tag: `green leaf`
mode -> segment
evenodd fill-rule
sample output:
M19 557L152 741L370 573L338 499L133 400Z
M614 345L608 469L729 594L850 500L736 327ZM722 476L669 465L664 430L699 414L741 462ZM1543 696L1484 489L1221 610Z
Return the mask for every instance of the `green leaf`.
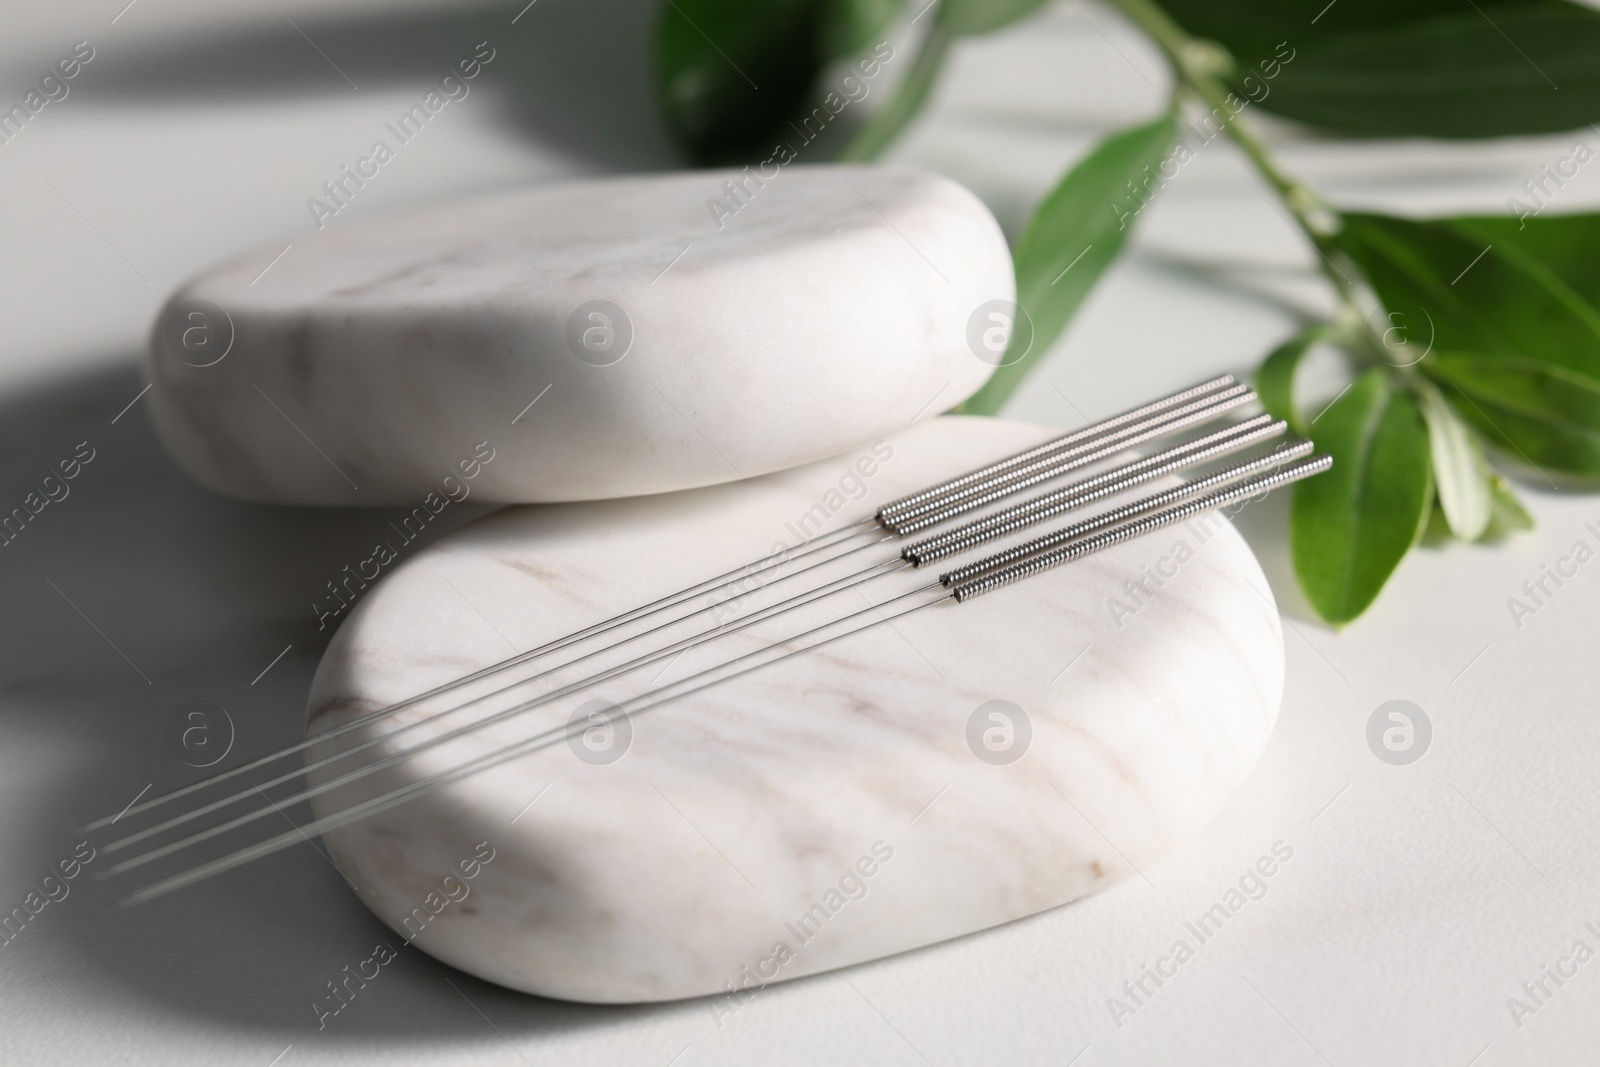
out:
M1285 2L1281 0L1160 0L1160 5L1191 34L1224 44L1244 66L1252 66L1259 60L1272 55L1280 41L1299 49L1327 39L1369 31L1382 31L1430 17L1457 13L1465 8L1461 0L1341 0L1329 6ZM1494 10L1498 3L1485 3L1486 9Z
M1406 363L1425 353L1418 369L1445 386L1445 398L1492 443L1526 463L1587 478L1600 478L1600 272L1593 250L1600 239L1600 215L1531 218L1519 230L1516 220L1464 218L1424 222L1355 214L1347 216L1338 243L1362 269L1390 313L1391 331L1405 334Z
M1600 311L1528 247L1512 236L1483 226L1476 219L1408 220L1376 215L1346 214L1338 244L1358 263L1390 311L1404 316L1403 329L1432 342L1433 351L1534 359L1600 380Z
M1435 387L1420 379L1417 383L1419 405L1427 426L1433 474L1441 507L1452 531L1458 539L1469 542L1479 540L1487 529L1491 515L1491 491L1481 450L1469 429Z
M1308 327L1272 351L1257 371L1255 383L1255 390L1264 408L1272 415L1287 422L1293 431L1302 436L1309 436L1309 430L1294 401L1293 387L1295 374L1302 358L1315 344L1327 335L1328 324L1319 323Z
M696 162L727 162L770 152L781 132L811 98L824 66L880 38L889 21L904 7L904 0L731 0L667 0L660 12L656 35L656 72L659 96L669 128Z
M1423 365L1432 378L1445 386L1445 394L1460 413L1511 458L1533 466L1590 480L1600 479L1600 382L1531 361L1446 355L1432 357Z
M1018 20L1033 12L1043 5L1044 0L942 0L939 13L940 23L952 33L959 35L975 35L989 33Z
M1449 14L1308 41L1274 82L1241 80L1240 89L1268 94L1259 101L1266 110L1329 130L1364 136L1417 136L1468 139L1562 131L1583 127L1600 112L1600 13L1574 4L1551 2L1463 7Z
M886 28L906 6L905 0L833 0L827 6L829 10L828 20L824 24L823 50L825 55L836 58L852 55L869 48L882 39Z
M1595 254L1600 245L1600 214L1526 214L1540 208L1535 198L1559 195L1559 187L1555 182L1564 180L1562 175L1547 176L1542 173L1531 177L1542 183L1542 188L1518 190L1514 206L1508 198L1508 209L1523 217L1473 217L1459 220L1472 228L1473 236L1540 264L1591 306L1600 308L1600 255ZM1568 155L1554 160L1555 167L1573 172L1586 163Z
M1073 167L1037 208L1018 244L1014 257L1019 305L1031 321L1031 330L1015 329L1005 362L978 393L961 406L963 412L990 415L997 411L1063 329L1111 262L1117 257L1144 202L1130 190L1138 186L1145 197L1153 196L1160 183L1158 169L1176 138L1176 115L1170 111L1154 121L1110 136Z
M1392 384L1390 371L1375 367L1365 373L1318 418L1312 430L1318 448L1334 457L1331 471L1297 484L1291 508L1291 554L1297 575L1313 607L1329 622L1339 626L1358 617L1373 601L1399 562L1415 543L1427 520L1433 496L1427 431L1414 401Z
M1600 114L1600 12L1566 0L1505 0L1463 3L1458 0L1339 0L1310 18L1305 7L1276 0L1162 0L1162 6L1190 33L1222 43L1238 61L1230 80L1239 94L1266 110L1328 130L1364 136L1423 136L1447 138L1480 138L1584 128Z

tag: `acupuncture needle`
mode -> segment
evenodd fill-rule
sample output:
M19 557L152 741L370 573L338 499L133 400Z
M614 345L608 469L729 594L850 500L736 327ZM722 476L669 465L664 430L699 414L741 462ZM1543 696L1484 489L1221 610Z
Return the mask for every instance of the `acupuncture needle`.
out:
M905 567L922 565L907 559L891 559L765 609L766 613L725 631L700 634L538 696L365 764L227 821L213 825L108 869L107 876L137 866L278 812L282 806L318 796L455 739L563 699L811 603L848 588L855 588ZM471 702L434 713L275 778L101 846L109 854L243 799L265 795L265 790L295 779L471 706ZM1308 442L1301 442L1112 512L1120 520L1151 509L1153 502L1165 504L1303 456L1311 447ZM1003 564L1019 558L1012 550L989 559ZM1109 524L1103 519L1079 525L1089 532ZM941 584L949 585L948 576L941 576ZM1045 548L1062 542L1056 537Z
M1262 416L1068 486L951 532L961 538L961 546L934 552L928 541L907 548L904 553L762 609L733 628L720 627L696 634L487 717L296 794L269 803L293 803L371 773L420 751L693 649L850 588L855 588L907 566L917 566L1001 537L1075 507L1109 496L1186 466L1209 460L1282 433L1287 427L1282 421ZM650 630L500 689L408 723L286 773L128 835L102 847L110 853L220 809L317 770L562 669L647 635ZM1309 442L1299 442L1169 491L1162 499L1175 500L1298 458L1310 450ZM277 810L268 806L172 844L179 848Z
M835 539L786 556L792 561L872 532L871 525L891 532L877 541L897 535L882 517L887 512L900 513L908 503L920 507L919 516L927 517L926 507L959 494L976 484L993 485L1015 477L1014 492L1088 463L1115 444L1127 447L1217 416L1254 399L1254 394L1226 374L1162 399L1067 434L885 506L877 513L826 535ZM87 825L85 830L99 829L125 817L137 815L301 751L317 743L361 727L368 719L392 714L667 609L695 597L719 591L748 578L749 572L785 557L783 553L774 553L672 594L382 708L297 743L152 798L114 816L106 816Z
M1002 568L947 589L941 582L921 587L707 669L614 706L610 715L621 713L633 717L949 600L959 604L999 588L1212 509L1263 494L1277 487L1327 470L1332 458L1321 455L1254 478L1218 492L1147 515L1088 538ZM425 795L452 783L591 730L592 722L556 727L424 779L361 802L164 879L131 894L125 903L143 902L301 842L314 833L324 833ZM709 680L700 679L870 613L879 616L859 626ZM922 600L887 616L881 613L886 606L920 595ZM699 683L674 693L663 692L690 682ZM931 600L925 594L938 592Z

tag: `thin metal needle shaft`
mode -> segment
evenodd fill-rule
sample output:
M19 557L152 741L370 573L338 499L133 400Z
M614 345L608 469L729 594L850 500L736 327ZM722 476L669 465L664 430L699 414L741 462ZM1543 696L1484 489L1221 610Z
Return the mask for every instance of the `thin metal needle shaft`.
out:
M416 798L447 785L561 741L566 734L577 735L591 726L584 722L576 729L565 725L541 733L495 753L468 762L446 772L365 801L155 883L128 896L126 903L143 902L293 845L314 834L321 834ZM627 714L639 714L777 662L898 619L914 611L953 599L952 595L934 583L854 613L789 639L794 641L917 594L940 590L942 595L888 616L882 616L860 627L804 647L635 709ZM680 685L780 646L769 646L666 686ZM126 869L135 860L128 860L113 870Z
M701 595L713 593L748 578L750 572L781 558L781 554L773 554L693 586L495 663L405 699L367 713L347 723L147 800L113 816L103 817L85 825L84 830L100 829L126 817L137 815L300 752L314 745L357 729L373 718L389 715L556 652L587 639L650 616ZM787 557L790 562L826 548L835 547L863 534L875 532L864 527L877 527L876 520L869 517L832 532L838 534L854 528L857 532ZM813 568L809 566L788 576Z
M565 685L556 690L506 708L408 748L370 762L348 772L191 835L110 869L111 873L145 862L276 812L278 807L325 793L449 741L544 706L816 602L847 588L856 588L911 565L898 558L892 558L769 606L730 629L720 626ZM406 724L284 774L130 834L102 846L109 854L242 800L263 795L263 791L305 775L461 711L493 696L503 694L545 675L538 675Z

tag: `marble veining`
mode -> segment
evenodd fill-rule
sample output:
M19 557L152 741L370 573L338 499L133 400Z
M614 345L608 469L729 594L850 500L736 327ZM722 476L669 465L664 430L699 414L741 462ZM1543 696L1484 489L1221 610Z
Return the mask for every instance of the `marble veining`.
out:
M1277 716L1283 674L1282 634L1269 587L1248 548L1227 522L1207 516L962 604L945 603L632 719L632 743L615 763L593 764L562 742L326 836L332 853L370 908L398 930L452 863L482 841L496 850L465 905L444 909L415 940L421 949L479 976L520 990L581 1001L633 1002L701 995L838 968L985 929L1098 891L1154 863L1199 829L1235 793L1261 753ZM314 730L409 695L759 556L832 493L863 494L830 515L831 529L921 485L1038 442L1052 431L1015 422L946 416L882 441L870 478L855 465L873 446L754 480L648 498L512 508L426 548L367 594L327 649L309 704ZM325 798L318 811L400 786L569 719L588 692L452 741ZM591 695L616 702L805 627L798 618L727 634L716 646L596 687ZM1002 766L980 760L968 740L969 718L992 699L1023 708L1033 736L1021 758ZM440 722L455 725L627 657L614 651L499 697L474 686L480 703ZM907 570L830 599L835 612L865 610L932 578ZM721 609L729 620L797 589L798 578ZM823 569L817 582L891 554L886 547ZM438 701L398 717L414 723ZM445 730L433 722L405 742Z
M252 253L203 274L174 294L155 324L147 356L154 419L171 453L195 478L223 493L267 502L341 505L418 504L476 443L486 441L504 457L472 489L480 502L525 503L638 495L748 478L814 460L952 406L976 391L993 369L968 347L967 321L981 303L1015 297L1009 251L993 216L969 191L941 176L894 168L794 166L752 193L736 217L718 219L706 206L737 173L717 171L595 179L534 187L367 221L334 220L262 272L281 246ZM588 360L575 353L568 325L592 301L607 301L622 317L585 338L620 346Z

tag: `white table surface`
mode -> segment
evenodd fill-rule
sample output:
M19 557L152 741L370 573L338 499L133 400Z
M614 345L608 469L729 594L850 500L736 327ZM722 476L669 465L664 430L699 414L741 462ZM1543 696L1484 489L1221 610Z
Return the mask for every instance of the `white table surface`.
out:
M1600 499L1523 487L1540 527L1498 548L1456 546L1414 553L1369 615L1338 635L1311 619L1286 572L1283 501L1255 507L1241 520L1285 607L1289 683L1276 735L1248 786L1200 837L1155 867L1105 894L1015 924L856 969L770 988L719 1030L705 1001L617 1009L571 1005L505 992L410 952L319 1033L310 1001L386 933L309 846L135 910L116 906L109 886L81 877L0 954L0 1062L23 1064L750 1064L1437 1064L1586 1064L1600 1035L1600 962L1588 962L1519 1026L1506 1002L1600 926L1595 613L1600 607L1600 562L1587 565L1519 628L1505 601L1579 539L1599 548ZM159 301L190 272L243 248L290 246L312 232L304 199L437 76L456 42L492 38L499 58L468 100L453 104L348 210L360 217L469 191L579 174L672 165L647 97L646 0L542 0L512 26L521 3L450 15L370 2L211 5L182 0L9 5L0 22L0 100L13 101L79 38L98 50L71 90L0 154L0 502L9 509L82 440L96 459L0 556L0 911L16 906L78 839L74 826L197 775L167 752L169 713L188 696L225 705L246 754L294 740L321 642L308 606L325 579L360 553L387 514L270 509L223 501L188 483L163 454L140 403L115 418L142 388L136 357ZM1188 165L1141 221L1136 240L1007 413L1068 428L1216 371L1245 371L1304 315L1328 306L1303 246L1225 143ZM1158 58L1105 7L1069 2L1018 29L959 47L932 109L892 158L942 171L974 188L1015 238L1031 204L1098 133L1150 115L1164 97ZM1284 161L1340 203L1397 211L1495 211L1573 136L1463 145L1314 143L1273 127ZM1106 1005L1279 840L1294 858L1120 1028ZM1364 739L1369 714L1396 697L1420 704L1434 724L1430 751L1410 767L1379 762ZM1566 210L1600 204L1600 168L1588 168L1560 194Z

